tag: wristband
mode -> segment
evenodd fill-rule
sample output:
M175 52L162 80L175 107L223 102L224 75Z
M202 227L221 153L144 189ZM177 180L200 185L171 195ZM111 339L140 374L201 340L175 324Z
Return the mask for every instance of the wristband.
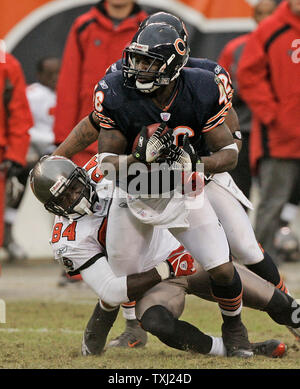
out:
M228 145L224 147L217 151L226 150L234 150L238 153L239 152L238 149L237 144L235 143Z
M170 263L168 261L164 261L155 266L155 268L160 276L162 281L169 278L174 276L174 272L172 267Z

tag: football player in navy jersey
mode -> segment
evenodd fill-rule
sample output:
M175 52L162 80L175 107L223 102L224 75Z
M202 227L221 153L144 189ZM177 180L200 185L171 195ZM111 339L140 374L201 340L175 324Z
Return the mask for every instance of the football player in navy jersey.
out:
M200 143L202 136L213 154L200 157L206 174L222 172L232 169L236 164L238 151L231 133L224 123L227 110L231 108L231 100L224 87L222 81L210 72L199 69L183 69L187 59L187 45L172 26L155 23L145 27L138 32L125 52L123 72L115 72L104 77L94 90L94 112L89 116L93 125L102 127L99 138L100 167L109 164L118 173L123 166L129 167L136 162L148 163L153 162L160 156L162 147L168 153L168 157L179 163L189 163L194 167L200 159L191 145ZM249 357L253 355L246 330L241 320L242 298L242 286L240 278L229 259L229 249L224 230L205 195L203 206L191 212L185 208L185 203L172 197L166 200L164 209L172 210L160 215L160 222L169 228L170 232L183 244L210 275L213 296L219 304L223 317L222 334L229 356ZM153 225L142 222L132 215L128 208L120 208L120 202L127 199L127 194L118 186L111 206L107 234L107 250L110 263L116 272L125 267L131 267L132 271L138 269L138 264L127 263L130 256L138 257L149 244L152 236ZM135 139L139 132L139 124L148 125L161 122L164 117L172 131L160 137L155 133L149 140L141 133L137 147L132 154L131 150ZM184 148L170 147L174 140L179 145L181 134L185 136ZM116 244L116 238L122 236L122 244ZM185 138L188 134L191 143Z
M101 127L107 129L113 129L115 125L119 125L117 123L119 120L119 123L125 119L127 118L123 117L117 117L111 116L115 118L115 122L109 115L109 111L107 116L102 112L102 108L105 107L105 102L104 104L102 100L104 97L104 93L106 89L109 89L108 84L108 80L110 81L109 77L106 81L106 79L102 81L102 85L101 88L103 89L96 90L95 97L95 105L96 109L95 111L97 115L92 115L91 114L90 119L92 122L96 127L98 126L97 122L97 118L101 117L100 118L101 123ZM226 109L230 108L230 96L226 95L226 91L223 90L222 95L221 97L220 95L219 102L222 100L223 106L223 108L209 119L207 124L204 128L204 132L208 132L209 130L219 126L222 124L225 114ZM214 170L214 167L210 168L209 164L215 163L215 168L217 164L215 160L217 155L213 155L211 159L211 157L206 157L205 165L206 171L207 172L222 171L222 169L227 169L226 164L221 169ZM170 96L172 101L172 97L176 97L176 94L180 95L181 94L182 96L182 91L186 93L187 91L188 90L184 89L182 83L178 82L176 86L178 87L178 89L174 88L173 93L174 91L174 96ZM127 152L129 152L130 148L130 144L131 144L137 132L133 132L132 134L131 131L128 135L127 143L128 142ZM145 87L148 75L146 77L144 74L144 80L142 76L140 79L135 80L137 81L140 88L142 83L142 87ZM131 106L131 113L133 113L132 117L137 118L135 117L140 116L138 111L140 110L135 107ZM156 97L154 93L153 95L154 90L150 90L158 86L158 88L161 88L157 85L153 85L152 87L147 90L147 88L145 88L144 92L148 91L152 92L151 96L154 100L155 102ZM206 84L205 85L205 80L209 83L208 79L212 77L211 76L207 76L207 81L204 76L201 82L197 84L200 85L204 88ZM128 86L131 86L130 85L132 74L130 74L130 67L129 67L127 75ZM190 83L194 81L193 79L192 72L190 73L192 74L187 74L187 76L183 77L183 81L184 80L188 80L190 76ZM84 122L85 123L81 123L81 128L85 126L88 130L92 130L91 129L88 123ZM210 104L208 100L207 98L205 103L205 97L209 97L204 94L202 94L203 101L204 105L206 103ZM147 112L147 104L142 108L144 108L144 112L146 112L150 117L153 112ZM169 120L168 125L175 126L171 122L174 116L172 113L171 116ZM124 120L123 127L124 128L129 127L129 122L125 120ZM183 44L180 42L178 47L176 48L180 51L178 52L183 51L181 45ZM160 95L164 98L163 94L164 95L168 94L167 93L163 93ZM196 121L200 119L200 124L201 122L201 118L197 117ZM133 124L132 128L136 127L135 126L134 123L131 124ZM226 101L227 99L227 103L228 105L226 108ZM228 151L230 150L235 151L232 149L227 149ZM223 89L220 85L221 89L220 88L219 91ZM203 114L202 116L202 120L204 120ZM222 109L224 109L224 110L221 114ZM164 88L165 92L167 88ZM119 79L118 83L119 81L120 83L120 77ZM208 94L207 90L205 92ZM106 147L104 143L104 148ZM144 123L146 124L147 120ZM191 114L191 118L192 120L192 116ZM101 148L101 144L100 142L100 146ZM158 95L158 93L155 94ZM189 116L189 114L186 115ZM180 119L180 117L177 118ZM192 126L189 127L192 128ZM82 145L79 146L82 147ZM202 159L205 160L205 158ZM176 103L176 98L175 101ZM178 98L177 101L179 100ZM216 112L211 112L214 113ZM177 112L176 115L178 114ZM194 120L195 122L195 117ZM73 151L74 153L74 148Z
M256 240L252 226L247 214L241 204L251 209L251 205L236 186L229 174L220 176L215 175L213 180L210 181L206 188L207 195L216 213L224 228L233 256L242 262L252 271L273 284L279 289L287 293L287 289L279 272L273 260L268 253L263 250ZM185 66L187 67L204 69L212 72L220 78L228 95L232 95L233 91L230 77L228 73L222 66L211 60L204 58L193 58L189 57ZM142 28L152 23L167 23L173 26L185 42L188 40L188 34L184 23L177 17L171 14L164 12L159 12L147 17L142 23L140 27ZM233 107L228 112L225 121L232 133L239 150L242 148L242 139L236 112ZM108 68L107 74L118 70L122 70L122 60L119 60ZM296 337L300 337L298 331L288 328ZM229 194L227 188L233 185L235 186L234 191ZM222 178L222 186L217 178ZM238 199L236 193L240 193Z
M231 248L237 258L243 261L243 263L257 274L266 279L282 290L287 291L277 269L272 260L267 254L260 251L257 243L249 220L239 203L227 192L218 185L218 191L215 190L215 183L210 182L207 188L213 189L207 192L211 201L214 193L213 206L219 218L224 226ZM91 128L88 123L83 121L80 125L75 128L73 134L75 137L72 142L69 138L56 153L71 156L90 142L96 140L97 132ZM226 71L216 63L207 59L203 59L189 58L186 67L200 67L218 74L224 85L229 96L231 90L230 79ZM162 12L150 16L146 20L144 24L155 22L167 22L173 25L179 32L181 38L185 41L187 40L187 34L184 25L178 18L173 15ZM233 108L231 108L225 122L230 126L235 138L235 141L240 147L238 122ZM231 227L235 219L230 216L235 212L239 221L236 225L244 226L240 231L246 231L248 238L243 240L239 239L240 235L236 228L232 230ZM121 60L109 68L108 73L121 69ZM227 232L231 230L234 232L229 237ZM223 207L221 200L227 204L226 208ZM229 202L232 207L227 207ZM95 128L99 129L96 124ZM248 250L251 245L252 249Z

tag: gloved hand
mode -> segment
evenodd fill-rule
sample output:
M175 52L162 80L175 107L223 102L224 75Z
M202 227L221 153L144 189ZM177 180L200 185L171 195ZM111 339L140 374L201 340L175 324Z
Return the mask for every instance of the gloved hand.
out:
M148 138L147 134L148 130L146 126L143 126L139 136L136 148L133 152L133 156L139 161L143 163L150 163L156 160L162 153L166 149L172 144L174 139L173 134L173 130L169 129L166 133L162 135L163 131L165 130L166 124L165 122L162 122L153 135Z
M194 148L190 143L189 139L188 134L185 134L183 140L183 147L181 148L173 144L171 144L169 148L167 148L164 152L168 160L172 162L176 162L180 164L183 168L183 170L196 171L196 165L201 163L201 159L196 152Z
M174 272L174 276L178 277L181 276L186 276L194 274L196 270L194 266L194 260L192 256L186 251L179 253L174 253L176 254L170 256L167 260L170 263L172 267ZM181 245L181 249L184 250L184 249Z
M179 248L173 251L167 259L167 260L159 264L155 267L162 279L162 280L174 277L186 276L194 274L196 272L196 268L194 266L194 260L192 256L185 250L183 246L180 246Z
M17 177L21 172L23 168L24 167L20 164L14 161L7 159L8 160L3 160L1 164L0 162L0 171L5 172L6 174L6 178Z

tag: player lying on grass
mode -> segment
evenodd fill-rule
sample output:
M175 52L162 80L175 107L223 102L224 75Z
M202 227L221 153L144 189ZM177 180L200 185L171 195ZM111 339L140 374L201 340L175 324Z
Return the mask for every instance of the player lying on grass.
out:
M105 255L105 229L110 190L110 184L97 173L97 158L93 158L83 169L78 167L69 160L62 157L48 157L41 160L30 174L31 187L36 197L44 204L46 209L56 215L51 241L55 257L70 275L80 273L83 279L100 298L85 331L83 342L83 355L102 353L107 336L117 316L119 303L137 300L137 315L143 327L169 346L185 350L193 350L204 354L227 355L221 338L217 338L206 335L189 323L178 320L183 310L185 293L192 294L214 301L210 292L208 275L200 268L195 272L192 258L167 231L155 234L149 253L145 253L141 261L141 273L115 277L107 261ZM298 306L294 300L245 268L235 265L239 272L244 286L243 305L266 311L277 323L298 326L291 320ZM272 356L281 356L285 350L284 344L273 340L253 345L254 353Z

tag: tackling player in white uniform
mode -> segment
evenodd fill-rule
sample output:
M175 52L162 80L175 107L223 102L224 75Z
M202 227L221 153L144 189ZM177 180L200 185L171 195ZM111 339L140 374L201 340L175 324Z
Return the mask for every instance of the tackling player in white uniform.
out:
M141 273L116 277L105 259L105 218L111 189L108 183L98 174L96 156L85 166L85 170L77 167L69 160L59 157L44 158L39 162L31 173L31 186L35 194L48 211L57 214L51 239L55 257L65 268L69 274L80 273L85 281L101 299L97 304L85 331L83 345L83 355L102 353L107 335L115 319L121 302L138 298L137 313L142 325L149 326L150 332L157 336L165 343L171 347L216 355L225 355L226 351L221 338L216 338L206 335L188 323L177 320L183 310L185 293L192 293L212 301L207 274L199 269L195 275L192 258L167 231L154 237L152 247L140 260L144 265ZM281 311L278 306L274 309L274 295L282 293L249 271L238 266L245 287L244 305L264 310L278 322L285 322L288 302L281 301ZM282 356L286 347L278 341L272 340L252 345L254 353L272 356ZM164 323L157 327L159 320L149 320L149 311L158 304L164 308L162 318ZM166 336L165 327L172 329L176 325L178 332ZM159 282L164 279L168 279L172 273L177 276L190 275L169 281ZM95 185L98 181L96 196ZM185 336L181 334L183 326ZM136 262L136 258L131 259Z

